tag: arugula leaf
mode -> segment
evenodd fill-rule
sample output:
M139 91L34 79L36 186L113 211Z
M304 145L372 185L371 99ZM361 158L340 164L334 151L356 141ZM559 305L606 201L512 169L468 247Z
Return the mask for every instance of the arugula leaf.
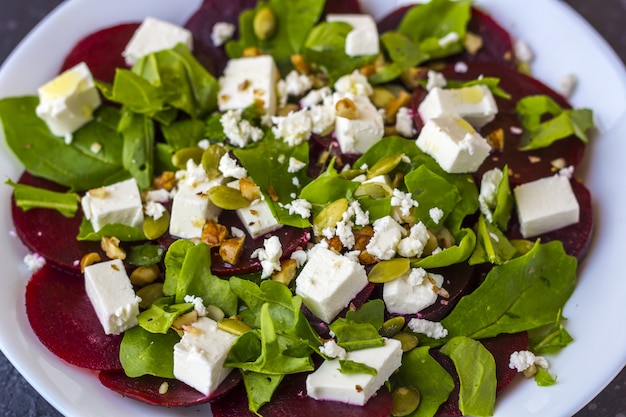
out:
M370 323L375 329L380 329L384 323L385 305L382 299L375 299L369 301L364 304L356 311L350 310L346 313L346 319L351 320L357 323Z
M340 367L339 369L340 373L347 374L365 374L375 376L378 374L378 371L374 368L367 365L363 363L356 362L349 360L339 360Z
M56 210L66 217L74 217L78 208L78 204L79 198L78 194L69 192L56 192L36 187L16 183L8 178L4 183L14 188L14 198L17 206L21 208L25 211L35 208L52 209Z
M151 333L159 333L164 334L168 332L176 318L194 309L194 303L186 303L174 304L174 297L164 297L155 300L149 308L138 315L139 326Z
M441 353L449 357L453 362L458 374L460 383L459 400L459 408L464 415L483 416L492 416L495 402L497 382L495 360L489 351L479 342L467 337L460 336L451 339L440 349Z
M104 237L116 237L123 242L128 242L146 240L146 238L142 230L136 227L126 225L117 223L112 223L104 225L98 232L95 232L91 223L87 219L83 217L78 233L77 240L82 241L99 241Z
M126 375L132 378L139 377L143 375L153 375L158 377L174 379L173 370L173 357L174 345L181 340L177 333L171 330L164 334L151 333L138 326L125 331L120 347L120 360Z

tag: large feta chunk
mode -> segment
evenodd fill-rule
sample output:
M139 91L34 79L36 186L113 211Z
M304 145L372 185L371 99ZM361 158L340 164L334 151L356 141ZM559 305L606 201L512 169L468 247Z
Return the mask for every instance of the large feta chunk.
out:
M193 50L193 37L190 31L185 28L179 26L153 17L147 17L141 24L135 32L126 46L122 54L126 61L127 65L131 66L145 55L174 47L179 43L184 44L189 50Z
M202 317L188 327L180 341L174 347L174 362L173 371L175 378L190 386L205 395L209 395L216 390L219 385L230 372L232 368L225 368L224 364L230 349L236 340L236 336L218 328L216 322L209 318Z
M356 96L350 94L339 99L347 99L353 101L358 113L355 118L340 117L338 114L335 121L335 131L337 140L343 153L365 153L368 149L381 140L384 135L384 123L383 118L367 96Z
M275 218L268 204L265 200L256 200L247 207L241 208L236 210L237 215L246 229L249 235L255 238L276 230L282 227L282 226Z
M446 172L453 173L471 173L477 170L489 154L491 148L486 139L476 132L472 126L463 119L455 116L445 116L431 119L426 122L416 141L417 146L423 151L433 157Z
M316 247L311 254L308 261L296 279L296 294L302 296L304 303L311 312L327 323L331 322L342 309L348 306L350 302L368 283L366 272L363 266L353 260L322 247Z
M579 205L568 178L560 175L550 176L517 186L514 190L514 195L516 200L520 231L525 238L539 235L579 222Z
M36 114L45 121L52 134L65 138L66 143L71 143L71 134L93 118L93 112L101 103L100 97L92 76L91 72L86 64L82 62L64 72L38 89L39 103L36 109Z
M376 220L373 224L374 234L370 240L366 247L367 252L381 260L388 260L394 257L396 253L396 248L404 235L406 234L406 230L390 216L386 216Z
M135 227L141 227L144 219L142 202L137 183L135 179L130 179L107 186L96 189L89 190L81 200L82 208L86 219L90 221L95 232L99 231L104 226L108 224L117 223Z
M339 359L325 360L321 366L307 377L306 383L308 395L315 399L337 401L357 405L364 405L383 385L396 370L400 367L402 359L401 343L394 339L385 339L385 344L380 347L370 348L348 352L346 356L346 360L364 364L377 370L376 376L363 373L341 373Z
M239 109L244 109L254 104L258 105L269 115L274 115L277 107L277 100L276 85L278 81L278 71L272 57L268 55L233 59L228 61L222 77L219 80L218 106L220 111Z
M375 21L370 15L364 14L330 14L325 18L329 22L333 22L337 21L347 23L351 25L353 29L348 34L346 38L345 49L345 54L351 57L366 55L377 55L379 52L379 39L377 26Z
M106 334L118 334L137 325L137 317L139 313L139 303L141 299L136 296L122 261L116 259L90 265L84 268L84 280L86 293Z
M422 268L413 268L402 276L394 280L385 283L383 287L383 299L387 309L390 313L399 314L414 314L435 303L437 299L437 293L434 288L434 284L441 289L444 280L443 275L428 273Z
M476 85L455 89L445 89L438 87L433 88L419 106L418 111L423 121L448 115L455 115L464 119L477 128L481 127L494 119L498 111L496 103L492 93L486 85Z
M206 193L213 187L221 184L223 179L219 176L217 179L204 181L194 187L179 182L179 189L173 199L172 204L169 233L174 236L186 239L201 238L203 228L208 220L217 221L221 209L211 202Z

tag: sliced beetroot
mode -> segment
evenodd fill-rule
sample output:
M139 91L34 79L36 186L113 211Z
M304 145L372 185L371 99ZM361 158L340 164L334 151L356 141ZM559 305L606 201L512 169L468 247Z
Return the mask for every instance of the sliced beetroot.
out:
M139 25L139 23L126 23L103 29L93 33L80 40L73 48L67 56L62 66L62 71L72 67L81 62L85 62L90 69L95 79L110 83L114 78L116 68L124 68L126 65L122 53L130 39Z
M466 72L456 72L453 64L446 66L440 70L448 80L474 80L480 76L500 78L499 86L512 96L510 100L496 97L498 112L494 120L481 128L480 132L484 137L501 129L504 136L504 148L493 150L475 174L477 181L481 178L483 173L495 167L502 168L507 164L513 182L522 183L551 175L555 172L552 162L556 160L563 160L566 166L578 166L584 156L585 144L577 138L573 136L557 141L549 147L531 151L523 151L519 149L523 134L511 132L511 128L521 128L521 123L515 111L516 103L523 97L534 95L547 95L551 97L563 108L571 108L568 102L559 94L538 80L501 65L482 63L470 63ZM425 88L416 88L413 95L412 106L415 113L414 119L418 132L423 127L423 123L417 111L419 105L426 95Z
M580 222L554 231L537 236L544 243L555 240L561 241L566 253L577 258L580 261L584 258L590 246L594 221L593 216L593 209L590 192L583 184L573 178L570 182L580 208ZM517 240L522 238L519 227L519 223L516 215L513 215L506 235Z
M216 399L224 395L237 386L241 380L241 376L239 372L235 370L225 379L215 392L207 396L192 388L184 383L174 379L163 378L147 375L136 378L130 378L123 372L108 372L104 371L99 373L99 378L101 383L108 388L124 396L149 404L157 406L173 407L188 406L200 404ZM164 393L160 393L163 383L167 383L167 391Z
M325 7L324 14L335 14L333 13L342 14L361 14L361 8L358 0L332 0L326 2Z
M78 211L74 218L67 218L55 210L45 209L33 209L25 211L18 207L12 198L12 215L16 233L21 240L28 249L43 256L49 263L66 270L76 272L80 271L78 263L83 256L90 252L97 252L105 259L99 242L92 242L80 241L76 239L82 219L82 211ZM20 178L19 183L55 191L63 192L67 190L61 186L50 181L33 176L26 172Z
M118 371L122 369L119 359L119 349L122 337L118 335L106 335L86 294L82 276L63 271L48 265L46 265L32 276L26 288L26 313L33 330L44 346L60 358L74 365L89 369Z
M342 417L390 417L392 400L389 392L384 386L363 406L352 405L331 401L320 401L313 399L306 394L306 373L287 375L281 383L270 403L263 406L258 412L265 417L319 417L323 416ZM214 417L255 417L256 415L249 411L245 388L242 384L220 399L211 402L211 407Z
M516 351L527 350L528 346L528 336L526 332L514 334L502 334L495 337L481 340L481 342L491 353L494 357L496 365L496 375L497 381L496 394L499 394L510 384L517 374L517 370L509 368L510 355ZM463 416L458 406L459 396L459 379L452 360L437 350L432 350L431 354L452 376L455 382L455 387L448 399L439 409L436 415L438 417L454 417Z
M466 51L445 59L448 62L490 62L497 63L514 68L515 64L513 45L510 34L497 22L488 14L478 9L473 7L470 21L467 30L482 37L484 43L483 46L476 54L472 54ZM387 31L396 30L406 13L413 6L404 6L392 12L383 18L378 23L378 29L381 34Z

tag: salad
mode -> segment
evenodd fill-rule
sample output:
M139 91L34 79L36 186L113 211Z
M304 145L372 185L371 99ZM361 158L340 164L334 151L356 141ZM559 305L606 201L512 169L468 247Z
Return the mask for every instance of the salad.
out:
M311 151L303 152L298 148L302 143L292 147L287 147L276 139L281 136L273 131L272 132L276 138L266 137L260 144L249 148L250 152L247 153L245 145L244 147L233 146L232 148L226 148L231 152L248 172L250 177L257 183L252 185L257 185L262 188L264 194L267 193L265 201L272 201L278 208L274 207L276 217L280 217L281 212L284 218L281 219L281 224L292 227L294 230L289 230L288 242L297 242L293 248L286 247L283 243L281 250L286 254L306 248L305 243L316 241L315 238L320 240L320 242L329 242L326 245L341 252L347 252L341 246L349 246L339 238L341 246L337 248L337 239L333 242L333 238L337 237L339 233L335 232L335 236L329 237L330 232L323 232L327 228L330 220L330 227L337 228L337 223L351 221L351 218L344 219L344 213L349 212L347 207L351 207L355 213L350 216L356 216L357 206L353 206L354 201L358 201L361 206L366 205L368 210L364 210L363 213L368 212L371 215L372 213L380 213L372 215L379 219L385 218L386 216L380 215L389 212L389 208L394 206L392 202L394 197L401 202L395 205L400 208L407 206L402 201L407 201L404 197L406 194L399 194L399 192L405 192L401 186L400 188L396 185L390 187L386 180L379 184L386 184L390 188L386 189L384 185L379 185L374 181L374 186L363 186L361 190L358 190L359 186L365 182L354 181L354 179L361 175L365 175L366 177L375 178L377 175L374 174L395 176L399 171L401 174L400 177L404 177L407 188L410 180L408 179L410 175L413 175L413 180L423 184L424 182L438 182L443 183L448 181L441 181L440 178L448 179L450 177L450 180L456 189L462 188L468 194L472 194L473 198L465 200L468 202L466 207L458 201L463 199L458 197L449 200L454 202L447 202L449 209L449 213L446 213L447 210L442 210L441 207L447 208L445 205L446 201L443 201L435 207L433 204L423 203L428 200L425 198L417 205L410 201L407 203L414 206L413 208L409 207L408 214L403 214L400 209L400 221L394 220L398 224L418 224L415 220L402 219L402 216L412 216L411 210L414 212L422 206L428 211L418 217L424 222L430 223L430 227L427 229L436 230L436 226L440 220L445 222L448 221L447 232L446 236L453 241L456 240L461 243L444 245L439 252L426 257L417 257L415 254L408 257L400 257L410 259L411 258L418 258L410 261L394 257L390 259L381 259L387 257L381 253L375 257L379 259L375 259L376 266L368 275L370 281L379 284L386 280L390 280L404 274L410 266L411 270L421 268L448 268L451 264L464 263L470 254L474 260L472 263L475 265L485 265L485 257L489 258L487 263L502 263L501 267L494 268L495 271L502 271L501 273L508 275L510 272L504 272L508 266L514 270L516 269L514 260L520 258L520 263L528 264L530 258L540 252L540 248L545 249L547 252L541 256L546 256L554 259L554 253L558 253L557 245L535 246L515 241L517 246L513 245L515 248L515 254L510 254L511 258L515 258L510 260L497 259L502 253L489 254L481 253L475 250L476 247L475 240L472 239L481 239L481 229L487 229L492 223L489 224L483 220L481 225L481 217L478 219L478 223L463 228L462 226L467 226L464 222L469 220L465 218L477 212L478 207L478 189L471 190L470 187L460 182L461 179L468 183L468 181L473 176L461 174L457 176L446 175L450 173L442 172L441 167L432 163L433 161L429 159L415 147L415 142L413 140L405 140L394 134L385 138L384 146L380 145L377 148L376 145L364 151L363 155L350 155L350 152L331 153L321 166L315 167L310 158L308 168L311 174L309 178L299 178L300 185L307 184L299 191L299 197L307 197L302 199L311 204L311 209L314 212L306 216L299 215L297 210L292 210L296 206L295 201L298 199L292 197L290 191L287 195L289 197L282 201L280 200L280 192L278 192L278 201L273 201L275 197L271 195L274 193L270 192L270 187L276 191L276 189L298 187L291 178L289 178L290 184L277 184L276 186L260 184L262 181L275 181L275 177L270 176L269 179L263 179L262 173L269 168L267 167L267 160L272 160L272 158L279 162L279 164L284 164L279 162L281 155L284 155L284 161L291 160L293 153L298 152L298 158L293 158L301 162L307 159L307 155L314 155L317 153ZM343 344L348 345L339 339L341 334L332 329L337 328L341 325L346 325L346 323L351 326L361 324L365 327L374 326L375 329L380 328L382 325L377 326L374 323L378 323L381 308L376 305L381 303L372 303L372 301L364 304L363 310L357 307L358 302L355 302L355 310L347 315L343 321L335 322L336 326L334 327L331 323L331 329L336 336L340 346ZM557 324L555 326L558 329L558 334L563 335L558 311L563 302L566 300L571 290L571 283L563 283L564 287L561 301L554 302L554 299L550 303L553 310L545 310L546 315L551 315L553 317L547 318L540 318L539 321L533 324L533 326L549 324L553 322ZM517 85L520 84L520 80L528 80L517 73L504 69L498 71L500 86L502 91L496 89L494 91L499 91L499 94L515 95ZM478 78L478 75L486 72L487 67L481 66L482 64L471 64L465 72L457 72L454 67L445 67L437 73L444 75L447 80L453 80L455 77L462 80L464 77L469 80L474 80ZM263 253L271 252L267 244L264 243L272 239L264 239L262 242L260 239L254 239L254 241L262 243L250 252L256 253L256 266L253 261L249 267L258 269L259 262L263 268L263 261L268 261L268 259L263 259ZM568 266L557 265L555 270L559 271L559 278L564 277L571 280L574 275L571 274L572 259L564 256L563 258ZM472 333L471 327L467 323L460 323L458 326L460 329L455 331L463 338L454 340L457 342L469 343L470 341L466 336ZM442 297L440 301L446 301L437 305L450 305L455 303L447 302L451 295L453 298L454 294L450 294L450 290L446 289L446 285L437 284L438 289L440 292L437 296ZM47 270L37 273L32 283L38 282L36 279L43 276L49 276L46 278L44 290L48 291L50 287L46 286L53 281L50 277L58 272L47 267ZM490 240L488 236L498 233L498 229L488 229L490 231L482 234L482 238L485 239L482 243L478 242L486 248L487 246L493 246L493 240L501 242L504 240L498 235L498 238ZM209 145L203 154L215 158L214 153L223 154L218 158L221 162L222 158L227 154L223 153L223 147L215 147L214 144L209 143ZM116 235L119 238L124 236L132 235L127 229L118 225L112 225L111 228L116 229L113 233L110 231L105 234ZM228 297L219 297L217 300L210 302L210 306L220 306L219 309L230 313L229 315L233 315L232 306L230 310L223 304ZM546 90L543 87L538 87L534 82L528 81L530 87L525 87L531 89L535 95L537 92L545 93L543 100L548 106L553 106L551 102L545 100ZM227 265L222 265L221 268L225 268L229 272L225 274L222 269L222 275L232 275L232 271L236 271L237 275L246 275L249 270L246 270L247 267L241 267L241 269L234 269ZM305 218L311 221L313 227L310 233L308 231L301 234L300 237L295 237L294 234L298 235L298 231L308 230L308 224L306 228L301 225ZM253 125L262 126L258 119L263 118L258 113L250 112L254 114L246 115L251 119L244 119L253 122ZM309 142L316 145L322 150L331 149L336 151L337 147L328 147L328 143L323 141L324 138L319 138L319 143ZM518 174L517 181L522 181L522 179L529 180L533 178L523 178L524 171L522 169L512 169L513 175L510 175L514 178ZM420 344L428 346L436 346L442 343L435 340L429 341L427 338L420 337ZM100 375L103 381L108 379L110 381L120 376L120 373L108 374L103 371ZM402 62L389 62L387 67L382 67L392 72L397 70L398 66L403 64ZM259 158L256 157L262 152L271 157L263 161L259 165L263 165L259 167L254 166ZM570 253L580 256L584 254L584 247L569 248L572 252ZM422 169L422 171L430 171L426 173L426 177L422 177L418 174L413 174L416 170L415 165L418 165L426 169ZM175 243L169 247L170 251L167 252L169 255L175 244L177 247L185 248L183 251L191 250L189 248L185 248L188 245L187 243ZM231 288L237 285L248 285L239 280L240 278L231 278ZM186 175L190 176L194 168L192 166L191 169L187 163L177 168L185 168ZM258 290L251 290L251 291L263 291L264 287L271 288L275 284L267 285L265 283L270 281L263 281ZM324 69L324 73L330 80L333 76L333 68ZM318 65L319 68L324 68L331 64L315 61L315 58L310 59ZM463 408L460 410L473 414L475 411L471 411L467 404L459 404ZM67 268L71 269L74 265L73 262L76 258L74 254L71 255L70 262L66 265ZM242 315L249 314L253 308L251 305L253 301L249 300L244 303L248 306L248 313L242 313ZM370 297L375 300L380 300L380 295L365 295L363 298L368 300ZM100 85L100 91L107 97L107 86L104 84ZM137 180L146 180L145 177L141 178L142 172L136 172L133 176ZM79 142L81 133L86 130L77 131L73 139ZM317 347L315 342L311 342L312 345L309 348L315 350L316 347L319 349L321 342L318 339ZM224 188L218 188L225 191L219 191L231 199L230 192ZM358 344L366 344L369 340L360 338L356 341ZM227 145L233 145L234 140L231 137L224 141ZM460 281L449 278L444 274L453 272L447 270L445 272L441 271L444 277L448 278L449 281ZM255 320L261 320L257 318L248 317L248 320L243 320L249 324ZM419 348L410 352L428 352L428 349ZM494 80L490 78L486 80L486 83L492 83L492 87L498 86L497 82L494 86ZM421 84L415 85L416 90L425 92ZM52 261L61 264L65 261L63 259L54 259L50 257ZM440 210L435 210L436 214L442 211L443 214L431 215L431 209L436 208ZM529 309L533 310L541 308L536 306L542 306L542 304L535 304ZM424 404L431 400L424 397L421 410L424 410ZM421 100L417 92L412 95L414 100ZM383 76L388 76L383 70L372 75L373 78L377 74L383 73ZM581 239L575 239L581 236L575 234L572 240L580 242ZM231 200L219 204L227 206L233 202ZM162 241L159 242L161 246L167 247L170 242L165 243ZM176 298L183 297L190 294L175 294ZM382 401L383 396L381 393L374 398ZM25 212L24 216L32 217L33 212ZM467 288L462 288L458 291L458 295L461 295ZM164 124L161 126L164 132L167 128L162 126L170 126L173 123L170 121L170 125ZM485 282L489 282L489 278L498 274L487 275ZM346 204L346 200L349 205L337 211L337 207L344 207L341 205ZM332 218L338 212L340 217L335 219L333 224ZM115 93L109 97L110 100L116 101ZM544 173L549 175L552 173L552 167ZM576 160L575 156L570 158L570 154L567 154L569 162L573 159ZM183 306L182 309L193 309L193 306ZM216 276L220 275L218 268L214 268ZM444 190L449 190L450 186L443 184ZM219 193L212 202L217 202L220 196ZM309 316L311 324L315 322L314 317ZM216 127L211 124L210 118L207 124L209 127ZM528 175L536 175L537 168L532 170L533 173ZM90 226L86 222L82 222L86 229ZM364 228L369 224L355 224ZM237 268L238 262L227 262L227 264L232 263ZM265 267L260 275L267 275ZM378 201L387 198L389 201L383 203ZM563 268L566 268L570 272L563 274ZM412 332L401 332L410 336L415 336L411 334ZM87 231L84 235L89 236L93 231ZM370 253L375 251L373 248L375 245L370 246ZM589 212L584 216L587 220L590 218ZM357 371L357 373L365 373L363 368ZM165 114L159 114L158 117L169 117ZM347 337L351 336L352 330L346 333ZM348 71L345 75L352 76L353 73ZM326 321L331 322L334 317L327 318ZM450 331L454 326L448 326L446 330ZM121 388L122 392L128 394L128 391L122 391L128 388ZM2 119L7 130L6 119ZM286 227L281 228L281 233L285 232ZM321 333L323 330L323 323L320 323ZM564 112L565 114L579 114L579 113ZM559 108L559 114L563 114L562 108ZM194 248L202 248L202 245L196 245ZM168 393L160 394L162 397L166 397ZM196 262L191 262L189 265L200 264ZM331 194L337 192L341 194L340 196ZM438 216L448 216L446 220ZM526 253L519 258L518 253ZM324 153L318 149L317 152L321 155ZM412 186L411 189L417 189L419 186ZM259 277L249 277L252 278L252 282ZM499 299L499 296L489 298L492 299ZM506 195L504 199L504 206L506 206ZM560 238L567 242L567 234L565 238ZM442 194L438 189L435 194ZM343 25L326 25L339 27ZM247 333L247 335L252 335L254 331ZM123 101L125 99L117 98L118 101ZM175 154L174 157L180 157L180 154ZM216 165L219 167L220 164L213 164L213 169ZM180 50L175 50L179 54L182 54ZM224 176L224 168L220 170ZM148 232L144 226L144 234ZM287 326L286 334L291 326ZM125 105L131 105L127 102L122 103ZM578 145L578 140L572 141ZM83 178L91 181L93 178ZM128 331L124 337L126 339L126 335L131 334ZM252 372L244 375L254 375ZM115 91L115 84L113 84L113 91ZM42 199L49 202L49 198ZM505 175L509 172L507 170L504 171ZM383 198L374 198L383 195ZM221 207L228 210L230 207ZM141 253L138 256L144 256L145 254ZM297 313L298 320L301 314ZM454 343L445 346L454 346ZM180 148L185 150L190 147ZM20 213L17 209L13 212ZM478 294L478 289L473 294ZM316 168L319 170L317 172L313 170ZM92 185L84 188L92 188ZM17 194L19 187L15 189ZM140 245L128 247L134 248ZM142 244L142 250L146 247ZM166 267L167 267L167 255L166 255ZM281 273L284 267L281 265ZM296 269L299 269L299 265L296 265ZM479 275L479 281L483 278ZM454 323L454 319L448 321ZM374 338L380 340L380 336ZM330 138L330 143L332 143L332 137ZM153 247L145 250L155 249ZM181 303L181 304L192 304L192 303ZM373 316L367 316L368 314L373 314ZM10 135L6 134L9 140ZM64 297L67 297L67 293L64 294ZM435 218L437 217L440 219L437 221ZM479 288L489 288L485 286ZM349 164L350 168L345 167ZM19 197L15 200L20 201ZM498 329L495 334L500 332ZM421 128L419 124L416 127ZM270 166L269 169L275 169ZM297 262L297 259L291 259ZM548 275L557 275L553 273ZM374 287L368 284L368 287ZM388 414L388 411L382 412ZM119 383L118 388L122 385ZM128 76L133 77L129 73ZM88 144L91 146L93 142ZM110 180L106 182L114 182ZM258 251L260 247L262 251ZM502 249L498 248L498 252ZM31 288L35 286L33 283ZM203 299L211 296L203 297ZM395 77L390 80L395 80ZM104 117L99 120L104 120ZM193 117L190 120L195 120ZM216 139L218 134L215 134ZM528 256L524 259L523 256ZM297 303L297 298L294 298ZM446 323L445 318L443 323ZM124 91L121 89L117 91ZM79 186L73 188L80 188ZM16 226L18 222L16 219ZM581 233L578 231L574 233ZM536 249L529 249L532 247ZM379 260L384 262L377 262ZM214 263L213 266L218 265ZM167 283L167 276L165 278ZM300 309L293 309L295 311ZM252 327L259 327L259 326L252 326ZM546 377L545 372L543 376ZM354 220L358 223L357 219ZM339 80L341 77L337 77ZM415 120L418 123L418 119ZM514 161L510 161L512 164ZM254 171L254 174L250 173ZM540 175L542 177L546 175ZM150 180L147 183L150 184ZM102 237L98 236L98 239ZM84 250L84 247L80 249ZM479 268L476 268L477 272ZM322 316L318 313L318 316ZM469 331L469 333L463 333ZM442 351L445 352L445 348ZM159 375L161 378L163 375ZM463 402L463 398L460 399ZM466 407L464 411L463 407ZM509 124L508 127L512 126ZM135 145L133 148L136 149ZM554 250L557 252L552 252Z

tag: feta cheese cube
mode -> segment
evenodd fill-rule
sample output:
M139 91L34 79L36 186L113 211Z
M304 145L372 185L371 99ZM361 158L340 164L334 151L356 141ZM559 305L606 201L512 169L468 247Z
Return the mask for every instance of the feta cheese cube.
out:
M246 230L251 237L255 238L276 230L282 227L275 218L269 206L265 200L257 200L249 205L248 207L242 208L236 210L237 215L243 224Z
M428 275L432 278L438 287L442 287L444 279L442 275L436 274L429 274L421 268L414 268L406 273L402 276L396 279L385 283L383 287L383 299L387 309L390 313L397 314L414 314L434 304L437 299L437 294L433 288L433 283L428 279Z
M385 216L385 217L378 219L373 223L374 233L366 247L367 252L381 260L388 260L394 257L396 252L396 248L402 238L406 234L406 230L390 216Z
M52 133L56 136L65 137L66 143L71 143L71 134L93 118L93 112L101 103L100 97L92 76L91 72L86 64L82 62L64 72L38 89L39 103L36 109L37 116L44 120Z
M137 325L137 317L139 313L139 303L141 299L136 296L122 261L116 259L111 261L101 262L87 266L84 271L85 289L100 322L106 334L118 334Z
M339 21L350 24L353 28L346 37L345 50L346 55L351 57L365 55L377 55L379 52L379 39L377 26L375 21L370 15L364 14L330 14L325 18L329 22Z
M96 189L89 190L81 200L82 208L86 219L90 221L95 232L99 231L104 225L117 223L135 227L142 227L144 218L142 201L136 180L134 178Z
M336 101L342 98L347 98L353 101L358 112L357 117L353 119L337 116L335 123L335 131L338 142L343 153L365 153L372 146L382 139L384 135L384 123L383 118L376 108L366 96L357 96L349 95L344 97L338 96Z
M560 175L550 176L517 186L514 190L521 233L524 238L540 235L579 222L579 205L568 178Z
M446 115L455 115L464 119L472 125L477 128L481 127L493 120L498 111L496 103L492 93L486 85L476 85L455 89L444 89L437 87L433 88L419 106L418 111L423 121L425 122L433 118L437 118Z
M296 294L302 296L304 303L310 311L325 322L330 323L343 308L347 307L350 302L368 283L366 271L362 265L348 258L323 247L316 247L310 255L308 261L296 279Z
M362 373L353 373L347 374L341 373L339 360L335 359L324 361L321 366L307 377L306 383L308 395L315 399L337 401L362 406L376 393L396 370L400 367L402 359L401 343L394 339L385 339L385 343L382 347L370 348L348 352L346 356L347 360L362 363L377 370L376 376Z
M219 110L223 112L227 110L244 109L253 104L259 105L269 115L274 115L276 111L277 101L276 85L279 78L278 71L271 55L232 59L228 61L223 75L219 80L220 89L218 95Z
M174 362L173 371L175 378L190 386L205 395L209 395L217 389L219 385L232 370L223 366L229 351L236 340L236 336L218 328L216 322L209 318L203 317L190 325L190 329L185 332L179 343L174 346Z
M491 148L486 139L476 132L472 126L462 118L451 116L432 118L425 124L416 141L417 146L423 151L433 157L446 172L453 173L471 173L477 170L489 154Z
M209 220L216 221L222 210L209 200L207 193L212 187L222 184L222 178L218 178L213 180L203 182L195 187L188 186L179 182L179 190L174 197L172 203L169 231L171 235L186 239L201 238L204 225Z
M138 28L133 35L122 53L127 65L131 66L145 55L174 47L179 43L184 44L189 50L193 50L193 37L190 31L177 25L151 17L147 17Z

